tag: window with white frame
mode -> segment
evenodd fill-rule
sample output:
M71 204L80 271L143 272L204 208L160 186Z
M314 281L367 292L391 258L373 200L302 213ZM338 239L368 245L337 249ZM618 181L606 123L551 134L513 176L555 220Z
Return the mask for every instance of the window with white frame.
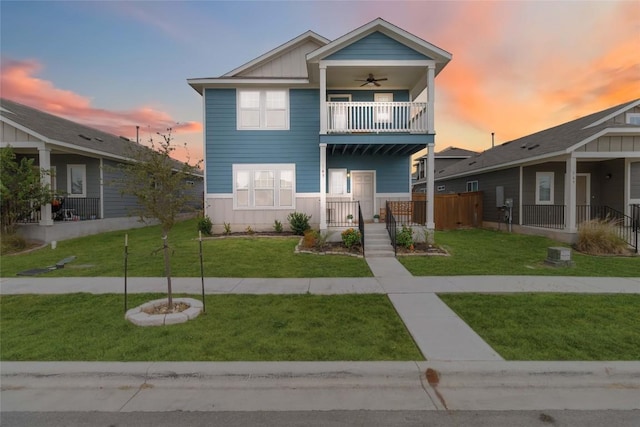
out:
M289 97L288 90L272 89L266 90L242 89L238 89L237 94L237 130L285 130L289 128Z
M86 165L73 164L69 164L67 167L67 192L69 197L86 197Z
M384 105L382 106L376 106L374 110L374 122L379 123L387 123L391 122L391 107L388 105ZM393 93L374 93L374 102L379 103L388 103L393 102Z
M234 164L233 170L234 209L268 209L295 208L295 164Z
M478 191L478 181L476 180L472 181L468 181L466 184L466 191L469 192L474 192Z
M347 195L347 169L329 169L329 193L333 195Z
M536 172L536 190L535 194L536 200L536 204L554 204L554 172Z
M638 125L640 125L640 113L627 113L626 118L626 120L627 124Z

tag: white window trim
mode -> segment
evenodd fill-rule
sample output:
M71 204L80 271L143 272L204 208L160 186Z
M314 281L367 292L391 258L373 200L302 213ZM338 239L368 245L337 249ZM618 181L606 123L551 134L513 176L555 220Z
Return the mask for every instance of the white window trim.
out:
M636 119L640 120L640 113L627 113L626 116L626 123L629 124L633 124L632 122L632 118L636 118Z
M554 205L554 172L536 172L535 189L535 205ZM550 183L550 200L548 201L544 200L540 200L540 196L539 185L541 177L549 177Z
M347 188L347 169L345 168L330 168L332 169L328 169L329 173L329 194L331 195L342 196L346 196L348 195ZM333 188L332 181L331 176L332 178L332 171L342 171L343 173L343 180L342 184L343 192L341 193L336 193L332 192Z
M471 192L478 191L479 185L478 180L473 180L471 181L467 181L466 186L466 190L467 192ZM472 188L474 183L475 183L476 190L470 189L469 190L470 185L470 183Z
M289 130L290 126L290 103L289 90L285 89L236 89L236 98L237 130ZM266 93L271 91L276 92L283 92L285 96L285 124L281 127L268 127L266 120ZM252 92L259 92L259 126L241 126L241 115L242 111L240 103L241 94L243 91Z
M87 198L87 190L86 169L86 165L82 164L67 164L67 197L74 198ZM79 169L82 174L82 180L83 186L81 194L72 194L72 185L71 176L72 178L71 170L73 169Z
M295 209L296 201L296 175L295 164L232 164L233 210L288 210ZM274 206L255 206L255 190L254 173L260 171L274 171ZM280 206L280 181L281 171L292 171L292 206ZM238 172L245 172L249 172L248 206L238 206L238 202L236 188L236 177Z

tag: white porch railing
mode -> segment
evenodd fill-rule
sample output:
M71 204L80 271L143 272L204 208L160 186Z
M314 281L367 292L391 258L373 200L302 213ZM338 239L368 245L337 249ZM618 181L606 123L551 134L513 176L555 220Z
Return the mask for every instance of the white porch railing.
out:
M327 133L371 132L376 133L428 133L427 102L327 102Z

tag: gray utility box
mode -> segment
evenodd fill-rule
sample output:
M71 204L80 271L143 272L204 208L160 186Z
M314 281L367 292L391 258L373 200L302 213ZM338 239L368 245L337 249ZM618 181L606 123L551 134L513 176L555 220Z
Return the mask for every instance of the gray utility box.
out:
M548 247L547 257L544 263L551 265L560 267L561 265L566 267L575 265L571 259L571 249L564 247Z

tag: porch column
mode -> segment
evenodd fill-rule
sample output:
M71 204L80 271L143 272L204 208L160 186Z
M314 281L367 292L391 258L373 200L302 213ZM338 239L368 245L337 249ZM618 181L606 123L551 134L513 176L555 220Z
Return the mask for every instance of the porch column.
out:
M45 170L47 172L42 178L43 183L51 187L51 177L50 173L51 167L50 155L51 151L47 146L43 146L38 148L39 160L39 165L41 170ZM53 224L51 206L50 202L46 204L41 206L41 218L39 224L42 226L52 226Z
M435 82L435 65L428 66L427 75L427 130L429 134L435 134L434 124L434 120Z
M326 65L320 63L319 67L320 77L320 86L319 90L320 100L320 134L323 135L327 133L327 115L326 76Z
M566 160L565 189L565 193L564 202L566 207L565 210L565 230L569 233L574 233L577 231L576 222L576 159L572 153Z
M327 229L326 212L326 148L327 144L324 143L319 144L320 148L320 230L322 231Z
M428 150L427 161L427 165L425 173L426 181L426 204L427 222L426 226L427 230L431 231L435 230L434 213L434 186L435 152L435 143L430 143L426 145Z

